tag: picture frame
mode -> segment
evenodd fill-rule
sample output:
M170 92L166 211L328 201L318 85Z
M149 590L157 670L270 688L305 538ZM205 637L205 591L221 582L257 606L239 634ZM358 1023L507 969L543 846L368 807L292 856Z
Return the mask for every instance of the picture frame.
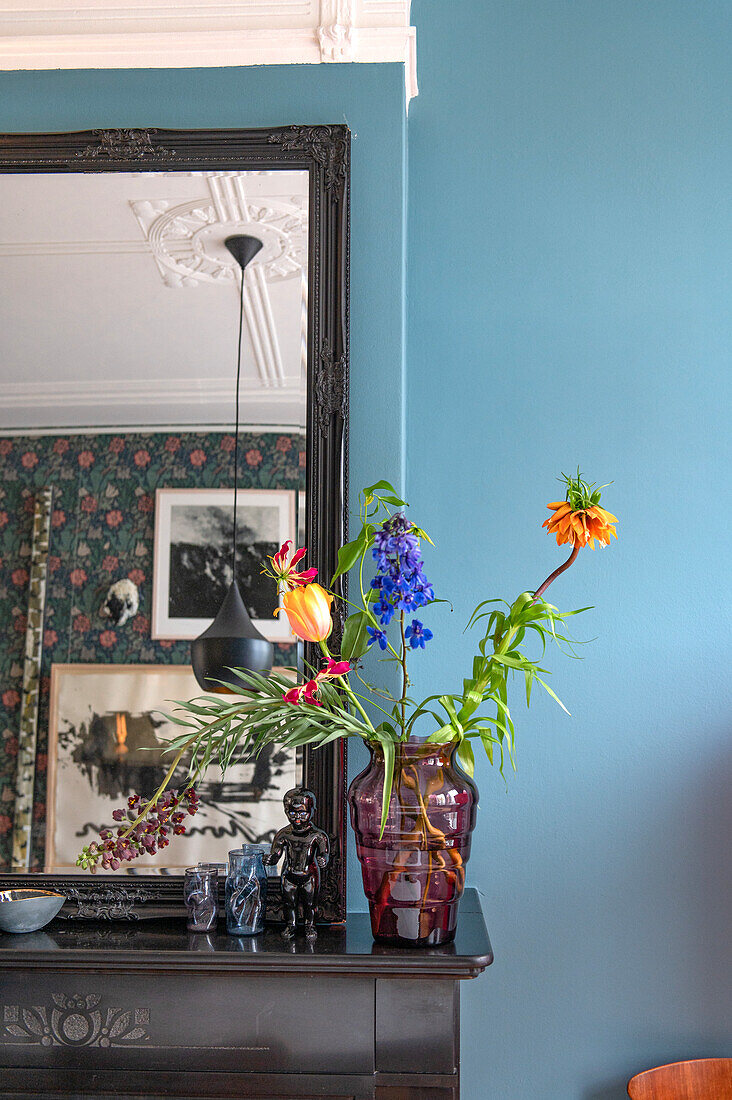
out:
M175 701L201 694L189 665L64 664L56 663L51 666L45 866L45 874L76 873L75 859L82 846L97 838L103 826L113 826L112 810L125 806L130 795L152 796L170 765L170 756L163 753L166 740L180 735L180 728L164 716L174 710ZM229 850L243 844L268 844L285 820L281 801L286 791L302 782L302 765L299 753L277 747L246 762L234 763L223 781L217 764L209 767L196 786L200 799L199 813L185 820L186 836L169 836L169 846L153 856L141 856L119 872L127 876L178 875L199 861L226 864ZM182 761L178 786L184 786L188 770Z
M152 638L159 640L194 639L209 627L231 583L231 536L233 520L233 489L161 489L156 490L153 572ZM279 602L275 583L260 572L266 557L274 554L285 541L297 539L295 490L238 489L237 498L237 523L238 577L242 596L255 626L268 640L286 644L295 642L286 615L273 615Z

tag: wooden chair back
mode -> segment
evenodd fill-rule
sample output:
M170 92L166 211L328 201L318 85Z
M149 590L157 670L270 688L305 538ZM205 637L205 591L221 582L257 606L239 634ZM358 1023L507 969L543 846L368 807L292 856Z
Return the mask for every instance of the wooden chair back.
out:
M633 1077L628 1085L628 1094L631 1100L732 1100L732 1058L713 1058L674 1063L645 1071Z

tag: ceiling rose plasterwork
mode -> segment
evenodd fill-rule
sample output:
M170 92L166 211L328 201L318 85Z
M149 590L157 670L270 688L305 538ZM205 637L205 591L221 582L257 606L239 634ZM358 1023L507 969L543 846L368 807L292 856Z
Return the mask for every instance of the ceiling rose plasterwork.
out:
M171 288L189 288L204 284L228 284L240 286L241 271L224 244L227 237L243 233L258 237L264 246L249 265L244 287L244 310L260 383L263 387L279 389L287 386L280 341L268 284L298 277L301 283L301 327L300 350L301 370L305 372L307 351L307 281L306 276L308 209L306 195L248 197L242 174L223 173L205 177L209 195L181 203L164 199L132 201L130 205L144 236L165 285Z
M270 282L302 276L307 258L307 213L306 198L299 196L252 201L247 199L240 176L210 178L210 197L174 204L167 200L137 201L131 203L132 210L148 243L163 280L170 287L189 287L204 283L235 282L239 269L224 244L226 237L246 232L262 239L263 249L251 264Z

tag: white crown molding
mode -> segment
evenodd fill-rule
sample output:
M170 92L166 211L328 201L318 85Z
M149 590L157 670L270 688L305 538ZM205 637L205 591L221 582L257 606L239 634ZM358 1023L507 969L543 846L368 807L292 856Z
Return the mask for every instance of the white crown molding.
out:
M34 241L0 242L0 257L92 255L148 254L150 250L148 242L88 240L84 241Z
M295 64L404 62L407 104L417 93L415 28L410 25L410 0L227 0L197 0L196 4L173 0L148 0L125 4L115 0L78 0L72 5L66 0L47 0L15 7L0 0L0 69L147 68L243 66L265 64Z
M229 424L233 422L234 382L231 378L185 379L100 380L95 382L67 381L0 383L0 431L95 424L106 425L136 424L150 426L173 423L198 424ZM277 424L295 426L300 424L306 397L303 387L287 385L264 389L258 381L241 383L241 406L244 417L252 426Z
M184 402L213 403L223 400L234 401L234 380L230 378L210 378L192 379L154 379L81 381L7 382L0 383L0 406L10 407L49 406L87 406L99 404L101 398L113 403L122 400L144 401L154 404L167 404L173 393ZM271 402L278 399L278 393L264 393L259 383L242 381L240 387L242 399ZM300 387L280 387L279 393L284 399L300 392Z

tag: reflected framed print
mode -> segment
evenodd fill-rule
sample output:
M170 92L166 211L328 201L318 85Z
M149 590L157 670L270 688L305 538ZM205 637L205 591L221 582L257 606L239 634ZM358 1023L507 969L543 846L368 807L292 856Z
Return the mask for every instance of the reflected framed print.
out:
M153 591L152 637L156 639L194 639L208 628L220 607L232 580L233 489L157 489L156 496ZM296 495L294 490L260 490L242 489L237 494L237 577L242 595L255 626L269 641L294 642L286 615L273 616L279 600L273 579L262 574L263 563L286 541L296 539Z
M101 826L114 826L112 811L125 807L132 793L149 798L161 784L170 764L165 742L180 734L180 728L167 718L178 701L201 695L190 666L75 664L52 664L48 756L46 873L66 874L76 872L75 860L81 847L97 836ZM179 874L199 861L225 864L228 851L245 843L268 843L283 823L282 796L302 779L296 751L270 747L255 758L234 760L223 781L218 766L209 767L196 785L201 807L194 817L186 818L186 835L171 836L169 846L152 857L140 857L128 866L130 875ZM186 784L187 770L182 760L178 787Z

